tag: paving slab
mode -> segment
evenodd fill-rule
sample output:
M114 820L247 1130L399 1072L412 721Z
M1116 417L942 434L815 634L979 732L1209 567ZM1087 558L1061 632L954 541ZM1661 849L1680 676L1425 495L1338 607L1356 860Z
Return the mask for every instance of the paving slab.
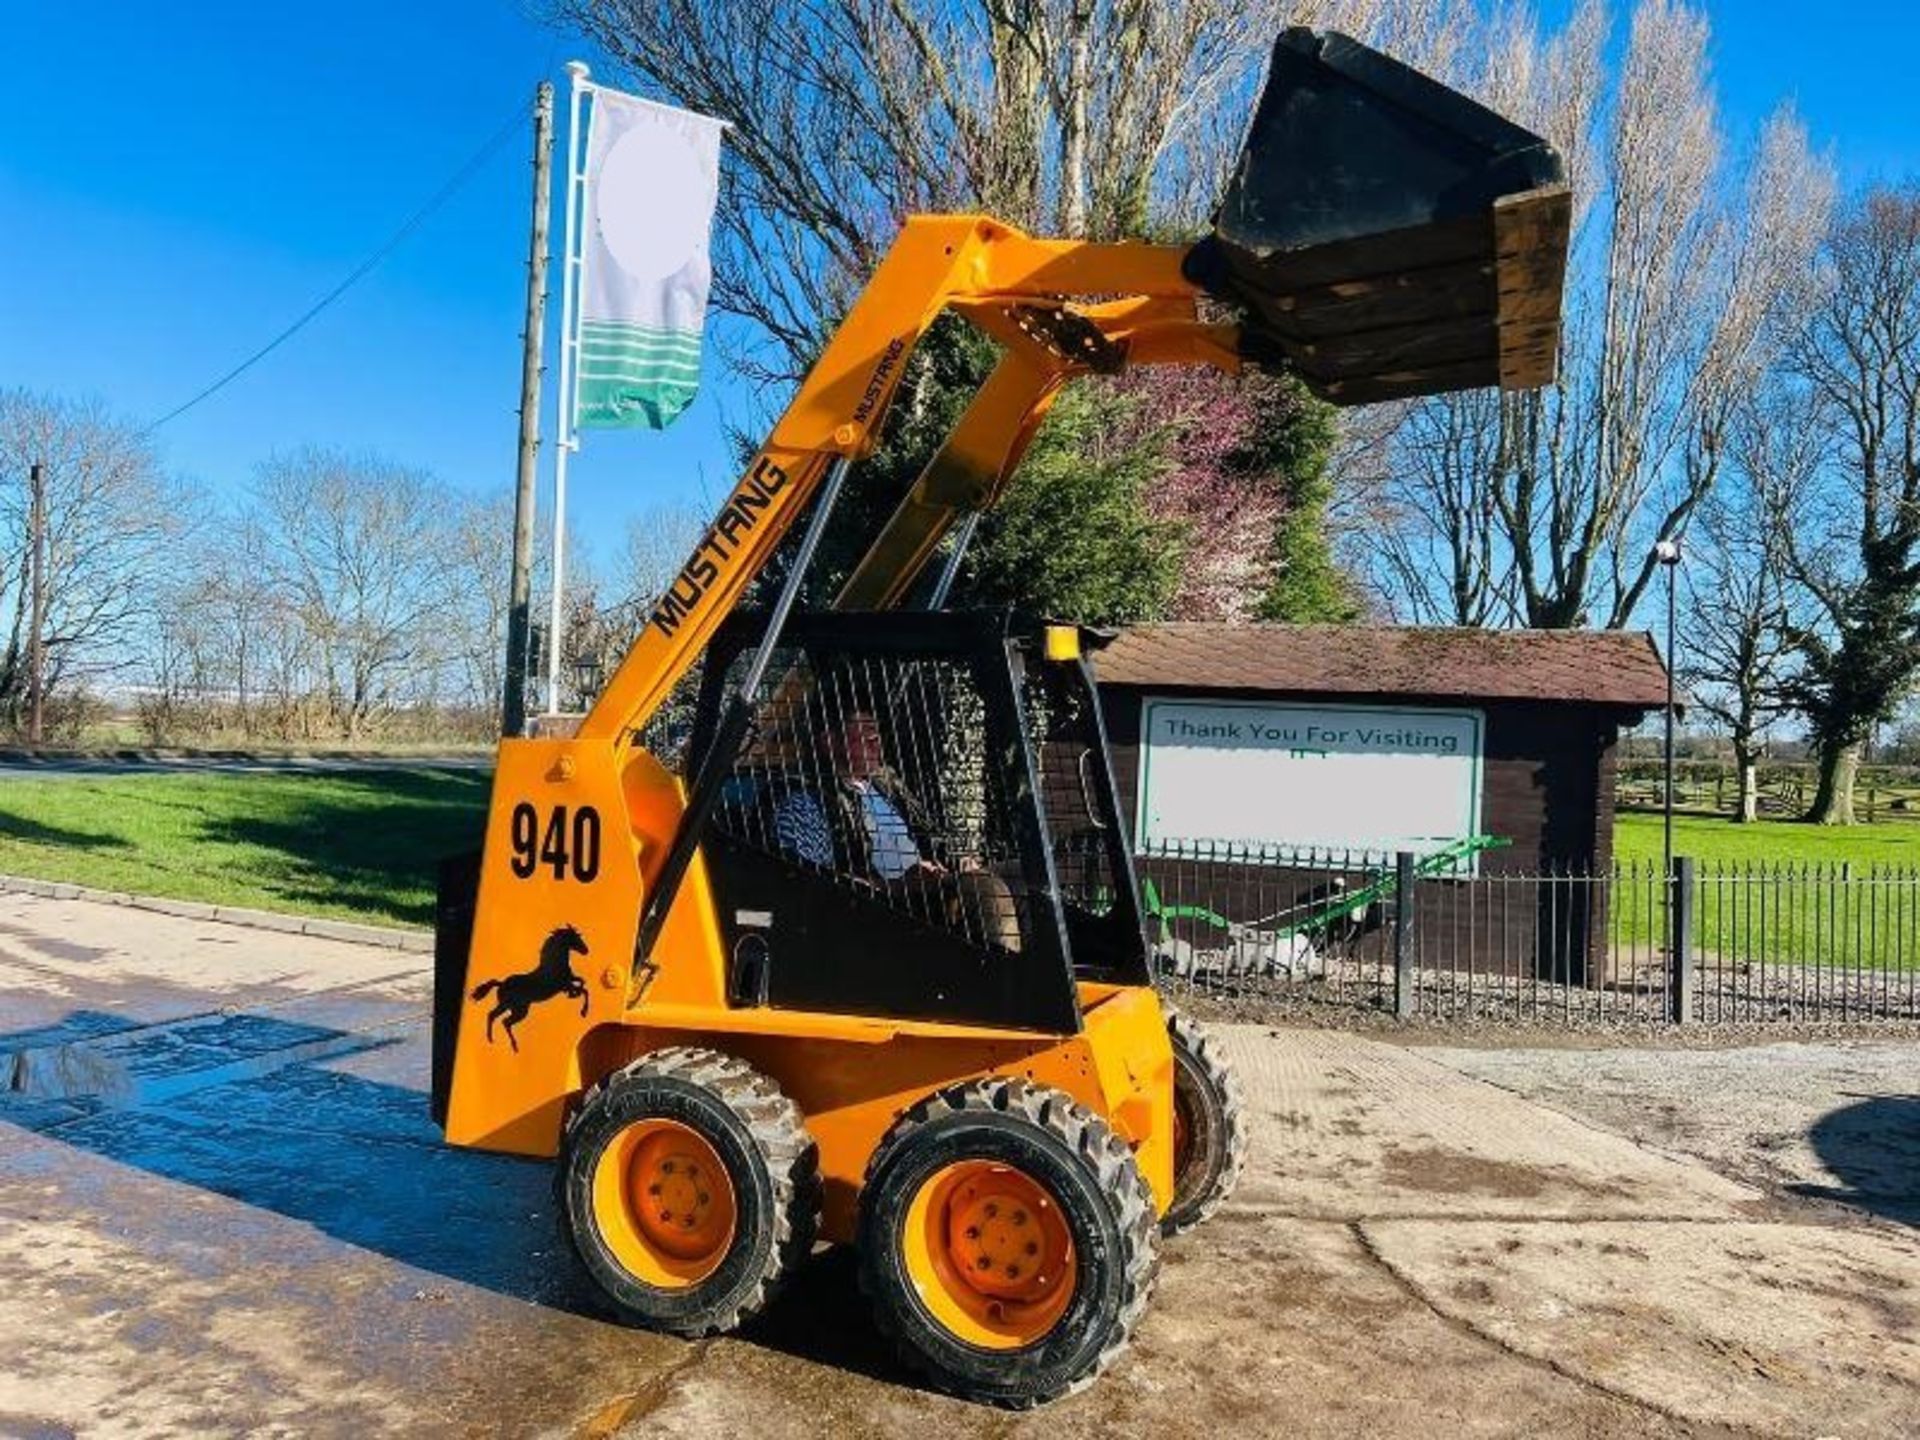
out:
M320 1166L309 1178L326 1196L310 1202L288 1192L277 1210L272 1186L293 1181L285 1171L251 1186L179 1149L177 1129L115 1139L116 1159L60 1138L9 1135L0 1157L0 1212L14 1222L0 1241L0 1332L16 1338L0 1375L0 1429L103 1436L530 1433L570 1415L583 1391L613 1375L634 1383L677 1363L686 1346L592 1320L568 1306L540 1303L538 1288L514 1283L527 1262L506 1258L525 1247L545 1190L544 1175L495 1173L461 1191L484 1199L479 1213L450 1204L440 1223L487 1226L464 1244L501 1248L502 1261L468 1268L475 1279L456 1282L426 1265L395 1263L391 1246L346 1242L323 1223L356 1184L369 1242L394 1198L369 1182L367 1169ZM411 1176L406 1189L415 1214L448 1171L391 1150L387 1168ZM214 1188L223 1182L250 1195L239 1202ZM318 1162L328 1147L315 1142L305 1152Z
M1767 1434L1879 1437L1920 1434L1920 1236L1890 1231L1756 1223L1607 1222L1583 1225L1391 1220L1366 1223L1363 1231L1381 1259L1442 1313L1522 1354L1611 1392L1693 1422L1733 1424Z
M1344 1220L1391 1215L1509 1215L1536 1220L1626 1216L1737 1217L1761 1202L1762 1193L1683 1159L1668 1156L1459 1073L1424 1054L1348 1033L1224 1025L1219 1029L1228 1056L1245 1082L1259 1131L1267 1136L1231 1206L1239 1212Z
M423 995L428 972L420 960L376 947L318 936L253 932L247 927L80 900L0 893L0 992L10 1004L23 995L42 995L57 1001L102 994L120 1007L140 1011L144 992L190 989L203 998L212 994L238 1005L261 995L311 993L348 983L401 976ZM319 923L291 916L302 925Z
M306 935L266 932L229 924L77 900L0 893L0 1049L28 1031L55 1029L72 1036L180 1019L218 1009L262 1009L349 985L370 986L426 1003L431 983L422 960L388 950Z
M1920 1224L1920 1047L1911 1042L1847 1037L1782 1041L1729 1048L1687 1049L1643 1045L1604 1048L1432 1048L1422 1052L1448 1066L1570 1115L1580 1116L1646 1144L1699 1157L1715 1168L1776 1192L1840 1202L1911 1224Z

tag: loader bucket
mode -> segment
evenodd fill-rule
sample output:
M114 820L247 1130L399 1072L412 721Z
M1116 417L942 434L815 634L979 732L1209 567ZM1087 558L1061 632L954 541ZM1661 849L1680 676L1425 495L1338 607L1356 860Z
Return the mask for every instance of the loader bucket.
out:
M1336 404L1361 404L1491 385L1512 389L1548 384L1555 374L1571 206L1561 158L1549 143L1439 83L1345 36L1295 27L1276 43L1267 84L1210 234L1187 257L1189 278L1244 311L1242 347L1249 361L1296 372L1313 391Z

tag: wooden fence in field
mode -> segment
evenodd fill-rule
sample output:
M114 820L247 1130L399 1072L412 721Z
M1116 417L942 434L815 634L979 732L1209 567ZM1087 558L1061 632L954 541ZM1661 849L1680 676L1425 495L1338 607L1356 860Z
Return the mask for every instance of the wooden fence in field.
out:
M1920 766L1863 766L1855 786L1855 807L1858 817L1871 823L1920 820ZM1675 811L1700 815L1734 815L1738 810L1739 786L1737 772L1731 763L1689 760L1675 764ZM1817 787L1817 767L1804 763L1762 764L1759 773L1759 814L1764 819L1797 819L1808 811ZM1636 758L1620 761L1616 783L1616 806L1619 811L1659 811L1662 807L1663 768L1659 760Z

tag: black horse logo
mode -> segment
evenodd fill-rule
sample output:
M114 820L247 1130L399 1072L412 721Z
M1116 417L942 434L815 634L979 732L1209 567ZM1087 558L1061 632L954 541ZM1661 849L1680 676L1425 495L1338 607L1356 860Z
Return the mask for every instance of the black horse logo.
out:
M588 1015L590 1000L587 984L572 970L571 955L589 953L589 948L575 927L568 925L554 930L542 944L535 969L483 982L471 991L470 1000L481 1001L489 991L495 992L495 1006L486 1018L488 1041L492 1042L495 1020L504 1017L504 1031L515 1054L518 1050L514 1028L526 1018L532 1005L562 995L581 999L581 1017Z

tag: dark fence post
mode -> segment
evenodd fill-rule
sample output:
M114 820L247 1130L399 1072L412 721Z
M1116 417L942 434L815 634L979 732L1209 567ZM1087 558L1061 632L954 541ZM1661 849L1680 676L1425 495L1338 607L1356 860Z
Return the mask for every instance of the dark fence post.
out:
M1411 1018L1414 1011L1414 966L1415 858L1409 851L1396 854L1395 920L1394 955L1395 974L1394 989L1396 1016L1401 1019Z
M1689 857L1675 857L1672 871L1669 876L1671 925L1668 1000L1669 1020L1676 1025L1688 1024L1692 1015L1695 984L1694 911L1696 861Z

